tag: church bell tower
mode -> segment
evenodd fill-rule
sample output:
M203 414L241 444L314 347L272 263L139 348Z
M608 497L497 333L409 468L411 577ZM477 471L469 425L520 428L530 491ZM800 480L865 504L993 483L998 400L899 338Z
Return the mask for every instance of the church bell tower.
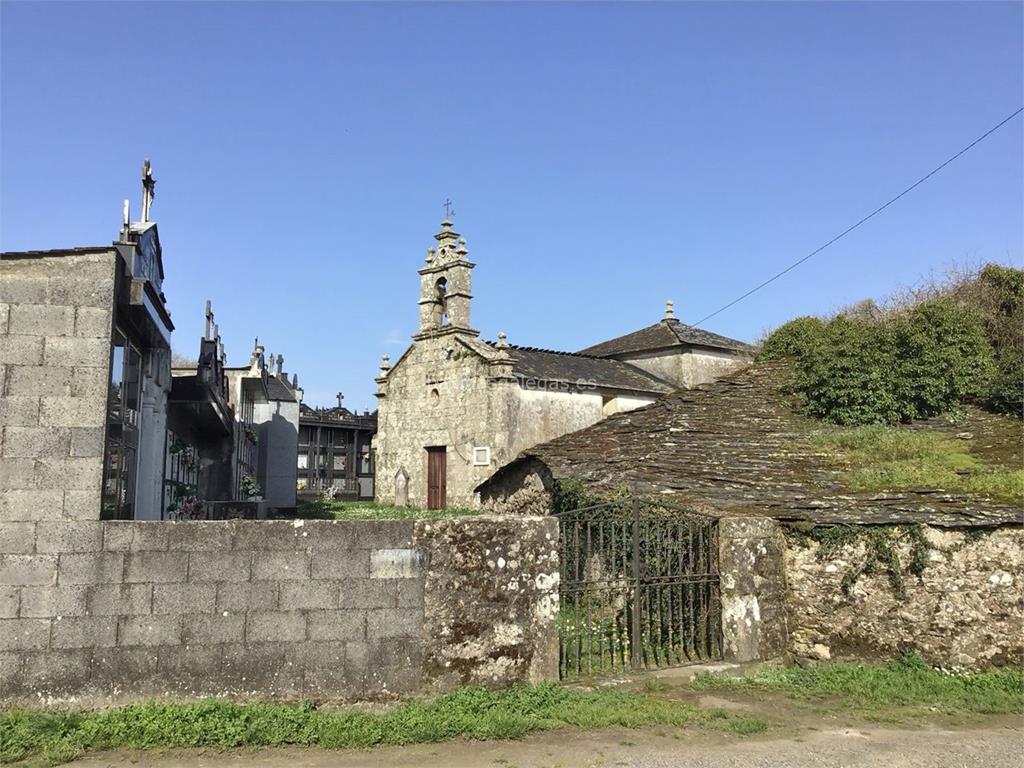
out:
M425 266L419 270L421 281L419 304L419 330L414 339L425 338L450 333L460 333L479 336L479 332L470 326L471 274L475 264L469 261L466 243L453 228L452 222L446 218L441 224L441 230L434 236L437 241L437 247L428 249Z

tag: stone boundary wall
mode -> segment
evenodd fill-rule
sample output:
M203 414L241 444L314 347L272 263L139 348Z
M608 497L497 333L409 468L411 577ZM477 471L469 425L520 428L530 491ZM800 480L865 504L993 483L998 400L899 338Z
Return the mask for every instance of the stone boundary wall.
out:
M719 565L723 647L725 659L738 662L776 659L786 655L788 643L786 618L786 581L784 567L785 540L779 524L770 518L758 517L724 517L719 520Z
M1024 530L1017 528L954 530L926 526L922 530L928 544L924 570L919 577L906 570L911 560L911 545L905 541L897 547L905 593L901 596L883 571L861 576L846 591L843 587L844 576L865 561L865 544L861 542L845 545L826 558L820 557L820 544L789 534L785 557L791 649L794 658L822 661L849 658L880 660L915 651L932 664L973 669L1024 662Z
M900 565L901 590L894 586L884 567L876 566L873 573L850 577L866 563L868 543L862 539L852 541L823 556L820 544L800 531L764 517L721 517L719 524L719 544L723 642L726 659L740 662L784 658L800 663L842 660L884 661L913 651L931 663L949 668L978 669L1024 661L1024 529L1011 527L959 530L922 526L918 554L924 553L924 569L919 575L909 572L914 553L910 527L893 527L905 534L891 536ZM880 530L877 526L861 526L865 536Z
M183 698L212 695L330 699L372 699L448 689L467 682L494 685L557 679L557 522L551 518L478 516L426 521L0 522L0 702L101 704L153 696Z

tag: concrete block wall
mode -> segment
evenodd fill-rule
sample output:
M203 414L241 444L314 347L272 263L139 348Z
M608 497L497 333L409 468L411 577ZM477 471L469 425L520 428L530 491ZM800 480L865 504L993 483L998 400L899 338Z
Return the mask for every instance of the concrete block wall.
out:
M154 696L185 698L209 695L367 699L447 689L470 681L495 685L557 678L557 557L551 561L558 523L550 518L516 518L523 540L511 536L501 518L471 517L434 521L240 521L217 522L25 521L0 523L0 701L103 703ZM458 642L482 650L446 667L442 650L451 642L450 585L459 584ZM446 549L454 539L464 548L456 555ZM511 580L507 564L515 559L519 573ZM495 634L495 616L510 626Z
M99 520L105 415L115 281L116 251L33 258L0 258L0 521L63 520Z

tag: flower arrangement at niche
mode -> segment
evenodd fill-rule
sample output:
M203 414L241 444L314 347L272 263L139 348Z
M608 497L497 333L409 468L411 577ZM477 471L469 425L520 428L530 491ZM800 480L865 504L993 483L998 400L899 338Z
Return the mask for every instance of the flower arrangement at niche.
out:
M245 424L243 428L244 433L247 439L254 445L258 445L258 434L253 425Z
M177 519L182 520L194 520L202 518L203 506L202 502L197 496L191 496L182 500L177 511Z
M188 483L178 482L174 484L173 499L166 509L169 519L176 520L191 520L202 519L203 513L203 502L197 495L197 489Z
M262 496L262 490L254 476L247 474L241 478L240 485L240 490L243 496L249 498L258 497Z
M176 438L172 443L169 449L170 454L178 457L179 462L184 466L190 468L194 467L196 463L196 453L194 448L190 445L181 440Z

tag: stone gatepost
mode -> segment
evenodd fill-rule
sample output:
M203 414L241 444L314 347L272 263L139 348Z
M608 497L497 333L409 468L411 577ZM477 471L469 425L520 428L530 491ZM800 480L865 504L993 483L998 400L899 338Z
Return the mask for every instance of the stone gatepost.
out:
M784 556L785 543L780 526L774 519L759 517L724 517L719 522L720 583L724 655L727 660L739 662L774 659L784 655L788 647L785 600L786 588Z

